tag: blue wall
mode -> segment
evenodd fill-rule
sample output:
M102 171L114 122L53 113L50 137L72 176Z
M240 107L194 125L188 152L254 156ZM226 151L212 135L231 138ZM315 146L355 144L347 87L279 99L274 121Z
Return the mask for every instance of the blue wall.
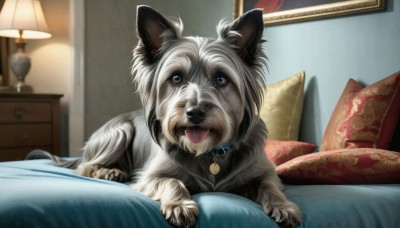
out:
M269 58L269 74L267 81L271 83L290 76L302 70L306 70L305 99L301 129L301 140L320 145L327 124L337 101L349 78L353 78L367 85L371 84L391 74L400 70L400 0L388 0L387 10L372 13L319 20L278 26L266 27L264 37L268 41L265 45L265 50Z

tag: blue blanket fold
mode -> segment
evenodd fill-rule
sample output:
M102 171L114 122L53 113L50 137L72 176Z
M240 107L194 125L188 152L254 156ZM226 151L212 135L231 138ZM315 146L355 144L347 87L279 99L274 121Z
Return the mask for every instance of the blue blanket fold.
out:
M159 203L132 190L126 184L78 176L74 174L72 170L53 166L49 160L33 160L29 161L0 162L0 227L120 227L171 227L160 212ZM400 183L391 185L306 185L286 186L285 192L287 196L301 207L304 219L301 227L400 227ZM245 198L233 194L215 192L197 194L192 197L199 204L200 214L196 227L279 227L276 223L262 211L261 206Z

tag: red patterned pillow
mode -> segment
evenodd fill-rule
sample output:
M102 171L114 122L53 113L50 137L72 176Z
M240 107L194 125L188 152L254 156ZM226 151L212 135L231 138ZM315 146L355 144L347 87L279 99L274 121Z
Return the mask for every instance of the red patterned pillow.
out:
M370 148L358 148L354 149L345 149L333 151L319 152L298 157L276 167L276 171L282 180L289 183L300 184L372 184L395 183L400 183L400 153L385 150Z
M364 88L357 82L351 79L348 82L335 108L324 134L320 151L325 151L348 148L373 148L388 149L394 133L400 114L400 72L398 72L368 87Z
M265 152L268 158L273 164L278 165L297 157L306 154L313 152L316 147L316 145L304 142L294 141L267 140L265 148Z

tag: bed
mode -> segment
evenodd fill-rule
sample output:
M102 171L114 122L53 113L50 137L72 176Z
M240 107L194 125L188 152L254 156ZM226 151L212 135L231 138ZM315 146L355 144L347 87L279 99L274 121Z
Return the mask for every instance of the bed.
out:
M75 175L73 170L53 166L50 160L32 160L24 161L0 162L0 227L131 227L171 227L159 210L159 203L131 190L126 184L84 177ZM365 227L400 227L400 184L376 184L374 185L285 185L285 192L289 198L299 205L303 214L303 222L300 227ZM279 227L269 216L265 215L259 205L245 198L235 195L217 192L192 195L194 199L199 204L200 214L196 227Z
M269 101L262 109L260 115L270 128L265 150L267 156L276 166L276 171L285 184L284 191L288 198L298 204L302 212L303 221L300 227L318 228L331 227L395 228L400 227L400 152L400 71L364 88L353 79L349 80L334 110L325 132L319 152L314 144L299 141L299 129L303 104L304 72L300 73L269 86L265 100ZM53 166L50 160L38 160L0 162L0 227L119 227L171 227L160 211L159 203L130 189L127 184L78 176L70 169ZM272 219L264 213L260 205L240 196L218 192L195 194L193 198L198 204L201 212L195 227L279 227ZM276 104L294 104L277 108Z

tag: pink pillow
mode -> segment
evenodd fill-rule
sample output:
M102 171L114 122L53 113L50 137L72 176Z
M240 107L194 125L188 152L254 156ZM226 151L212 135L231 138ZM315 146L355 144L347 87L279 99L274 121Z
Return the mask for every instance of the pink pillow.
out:
M267 140L265 150L265 152L268 158L273 164L278 165L297 157L306 154L313 152L316 147L316 145L308 143L296 141L289 141L271 140Z
M394 134L400 115L400 72L396 73L377 82L365 88L353 79L349 80L335 108L324 134L320 151L325 151L348 148L373 148L388 149Z
M344 149L332 151L320 152L301 156L280 165L276 169L277 173L283 181L296 184L373 184L396 183L400 183L400 153L385 150L369 148L358 148L354 149Z

